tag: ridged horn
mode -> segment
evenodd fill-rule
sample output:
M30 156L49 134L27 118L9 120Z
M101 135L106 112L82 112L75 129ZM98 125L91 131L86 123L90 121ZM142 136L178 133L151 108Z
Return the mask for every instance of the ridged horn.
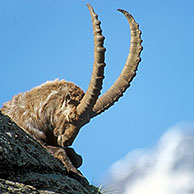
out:
M104 39L105 39L103 35L102 36L102 31L100 26L101 22L98 20L98 16L94 11L91 5L87 3L87 5L89 9L92 21L93 28L94 46L94 59L93 70L91 78L90 83L86 92L80 103L77 108L77 113L79 118L83 118L84 117L91 112L91 111L93 107L96 102L102 88L102 84L104 77L104 69L105 65L104 61L105 55L105 50L107 50L103 47Z
M115 102L119 100L119 99L130 85L130 83L133 79L135 77L138 65L141 59L140 54L142 50L141 41L142 43L141 36L141 32L138 25L135 21L133 17L127 11L120 9L117 10L121 12L122 12L127 19L130 27L131 37L129 54L125 65L119 77L107 92L99 98L93 108L91 116L92 117L96 116L111 107Z

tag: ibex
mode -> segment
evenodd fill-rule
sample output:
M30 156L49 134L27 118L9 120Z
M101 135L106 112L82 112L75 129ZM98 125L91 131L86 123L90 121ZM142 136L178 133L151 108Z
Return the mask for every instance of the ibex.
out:
M48 149L52 147L67 147L72 144L80 129L82 127L89 122L91 118L95 117L111 107L124 93L129 86L136 73L137 67L140 61L140 54L142 49L141 42L141 32L137 24L132 16L128 12L118 8L118 11L122 12L129 22L131 35L130 48L129 54L125 65L119 77L106 93L99 97L102 86L104 76L105 58L104 37L100 26L101 22L98 20L98 16L94 11L91 5L87 4L91 15L93 28L94 44L94 59L93 70L89 86L85 93L76 84L62 80L49 81L24 93L21 93L13 97L11 101L6 102L1 109L2 112L7 115L23 129L32 136L39 142Z

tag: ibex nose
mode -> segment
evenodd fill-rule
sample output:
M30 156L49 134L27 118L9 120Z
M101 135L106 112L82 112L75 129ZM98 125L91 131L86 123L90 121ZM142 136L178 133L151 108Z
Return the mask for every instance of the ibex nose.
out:
M63 134L64 135L59 135L57 139L57 141L58 145L63 147L67 147L72 145L73 141L71 140L72 138L69 139L68 137Z

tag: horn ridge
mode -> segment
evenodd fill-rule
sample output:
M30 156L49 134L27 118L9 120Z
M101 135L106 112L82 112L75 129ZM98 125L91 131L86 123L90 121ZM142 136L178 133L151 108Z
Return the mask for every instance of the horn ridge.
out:
M97 101L93 108L91 116L92 117L96 116L111 107L114 103L118 101L121 96L123 96L124 93L129 86L134 77L135 77L139 62L141 61L140 54L142 50L143 47L141 45L142 42L141 37L141 31L139 30L139 26L135 21L132 15L130 14L126 11L122 9L118 9L118 11L119 11L124 14L124 15L127 19L130 27L131 37L129 53L124 67L120 75L115 82L106 93L101 96Z
M104 77L104 72L105 62L104 64L105 57L105 53L106 49L103 46L105 37L102 34L102 30L100 26L101 22L98 20L98 16L94 11L94 10L90 4L87 4L91 16L93 28L94 46L94 59L93 70L91 78L90 83L86 92L80 103L77 108L78 119L82 119L83 118L90 113L100 94L101 88L102 90L102 85Z

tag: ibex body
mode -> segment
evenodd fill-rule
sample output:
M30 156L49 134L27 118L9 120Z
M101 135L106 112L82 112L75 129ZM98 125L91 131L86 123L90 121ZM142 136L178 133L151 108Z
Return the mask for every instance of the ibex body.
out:
M137 67L140 61L140 55L142 48L141 43L142 41L140 37L141 33L137 24L129 13L123 10L119 10L125 15L129 23L131 32L131 42L130 51L125 65L119 77L108 91L103 96L99 97L102 87L102 83L104 76L104 69L105 65L104 60L105 49L103 46L104 38L100 26L100 22L92 7L88 5L92 19L94 38L94 61L93 70L90 83L86 93L85 93L76 85L70 82L56 80L51 82L47 82L27 92L14 96L12 100L4 104L3 108L0 110L5 114L9 116L21 127L30 134L42 144L44 145L63 146L67 146L71 145L77 134L82 126L90 121L90 119L101 113L113 105L123 94L130 85L130 83L136 74Z
M1 108L2 112L8 115L20 126L28 133L38 140L41 144L52 145L57 145L57 137L59 134L59 132L64 133L64 130L69 127L70 119L70 114L76 107L80 102L84 94L82 90L74 84L63 80L56 80L54 81L49 81L41 85L26 92L13 97L11 101L5 103L2 109Z

